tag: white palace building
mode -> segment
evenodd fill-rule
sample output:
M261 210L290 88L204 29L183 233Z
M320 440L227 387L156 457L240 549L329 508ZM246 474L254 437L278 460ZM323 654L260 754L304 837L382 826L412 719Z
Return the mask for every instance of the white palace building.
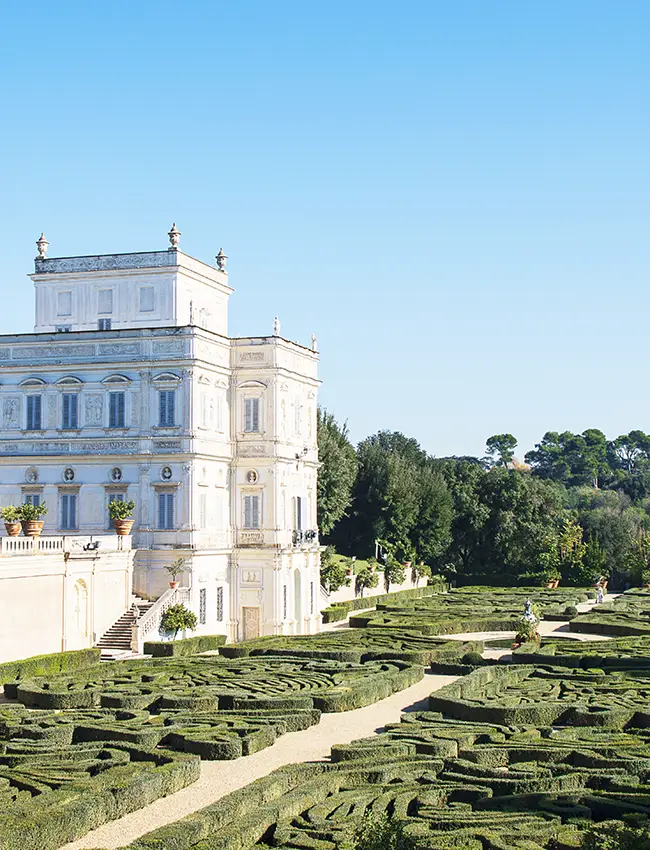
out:
M238 338L228 337L228 303L231 291L222 250L212 266L179 251L179 230L173 225L168 250L49 259L45 237L39 239L34 275L36 304L34 333L0 336L0 505L45 501L48 507L42 540L2 538L0 572L0 660L96 644L124 646L125 633L134 651L140 651L144 639L156 639L161 614L168 605L182 601L198 615L198 634L224 633L232 640L267 634L304 634L319 630L320 552L316 520L318 355L314 337L310 348L281 338L277 319L271 336ZM110 525L106 504L113 499L135 501L133 536L122 548ZM170 588L164 567L179 557L186 559L179 588ZM32 643L26 646L24 623L39 620Z

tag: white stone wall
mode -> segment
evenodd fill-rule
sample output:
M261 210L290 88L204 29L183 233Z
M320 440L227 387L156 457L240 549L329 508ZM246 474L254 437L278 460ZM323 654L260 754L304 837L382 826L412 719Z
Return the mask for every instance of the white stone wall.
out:
M133 551L98 553L72 552L65 557L64 553L12 555L0 556L0 663L36 655L91 647L112 624L131 606Z

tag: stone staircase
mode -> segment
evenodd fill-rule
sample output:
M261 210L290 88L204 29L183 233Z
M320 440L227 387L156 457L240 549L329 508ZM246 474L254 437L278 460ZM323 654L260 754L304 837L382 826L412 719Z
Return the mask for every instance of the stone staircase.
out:
M124 614L110 627L96 644L101 650L101 660L114 660L134 656L131 645L132 637L132 627L138 618L148 611L154 603L135 596L130 609Z

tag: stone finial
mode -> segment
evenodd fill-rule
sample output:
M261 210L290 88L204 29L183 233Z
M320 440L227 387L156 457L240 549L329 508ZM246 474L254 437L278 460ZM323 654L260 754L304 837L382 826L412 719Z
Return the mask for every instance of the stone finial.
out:
M273 328L273 335L275 336L280 336L280 332L281 324L279 319L276 315L276 317L274 317Z
M311 339L311 345L312 351L317 352L318 352L318 343L317 338L315 334L312 334Z
M224 253L223 248L221 248L216 256L216 265L220 271L225 271L227 259L228 259L227 255Z
M45 259L47 256L47 252L49 244L48 240L45 237L43 232L39 239L36 243L38 250L38 255L37 259Z
M181 233L174 222L171 229L168 233L171 249L177 249L180 239Z

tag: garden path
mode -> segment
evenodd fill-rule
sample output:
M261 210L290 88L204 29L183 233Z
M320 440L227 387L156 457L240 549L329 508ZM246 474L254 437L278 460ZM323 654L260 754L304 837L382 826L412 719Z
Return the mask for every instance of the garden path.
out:
M320 724L305 730L284 735L273 746L255 754L232 761L202 761L200 779L188 787L127 816L111 822L64 846L61 850L82 850L86 848L102 848L114 850L153 830L182 818L284 765L328 758L332 745L351 741L372 735L382 730L385 724L399 722L402 711L425 710L428 705L427 698L430 693L453 681L457 677L426 674L420 682L385 699L363 708L345 712L322 715Z

